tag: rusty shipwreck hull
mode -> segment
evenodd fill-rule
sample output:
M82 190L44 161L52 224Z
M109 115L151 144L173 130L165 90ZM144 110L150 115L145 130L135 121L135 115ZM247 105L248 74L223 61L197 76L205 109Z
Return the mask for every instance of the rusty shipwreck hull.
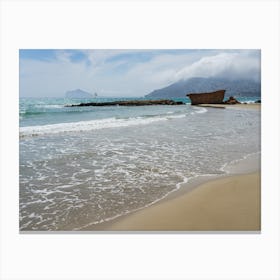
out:
M192 105L205 104L219 104L223 103L223 101L225 93L226 90L218 90L218 91L202 93L190 93L186 95L191 99L191 103Z

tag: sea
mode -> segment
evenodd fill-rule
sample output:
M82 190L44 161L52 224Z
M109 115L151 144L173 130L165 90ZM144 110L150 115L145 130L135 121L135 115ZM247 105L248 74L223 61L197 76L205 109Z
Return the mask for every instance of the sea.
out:
M21 231L81 231L150 205L162 199L181 188L182 184L195 177L209 175L222 175L226 172L224 167L232 162L260 152L260 110L245 110L234 106L228 109L204 108L190 105L190 100L186 98L174 100L184 102L184 105L162 105L131 107L119 106L97 107L66 107L65 105L87 102L103 102L121 100L129 100L129 98L96 98L88 100L57 98L20 98L19 103L19 174L19 226ZM240 98L241 102L254 103L259 97Z

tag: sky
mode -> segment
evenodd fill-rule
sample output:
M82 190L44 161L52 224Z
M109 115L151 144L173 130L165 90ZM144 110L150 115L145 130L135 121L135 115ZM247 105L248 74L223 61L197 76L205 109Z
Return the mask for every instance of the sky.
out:
M260 50L245 50L195 49L161 50L153 49L149 50L109 49L88 50L84 49L79 50L35 49L20 49L19 58L20 97L64 97L66 91L80 89L92 93L97 93L99 97L139 97L183 79L194 77L212 77L233 79L247 79L260 81L261 54Z

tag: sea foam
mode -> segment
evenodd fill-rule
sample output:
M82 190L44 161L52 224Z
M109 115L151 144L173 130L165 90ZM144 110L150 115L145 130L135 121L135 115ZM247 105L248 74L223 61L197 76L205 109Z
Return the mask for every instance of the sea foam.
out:
M109 118L97 120L85 121L66 123L60 123L47 125L20 127L20 137L35 136L46 134L50 134L68 132L86 131L93 130L109 128L123 127L130 126L143 125L153 123L159 121L164 121L177 118L181 118L185 117L185 114L176 115L161 116L147 117L149 118L144 117L140 117L123 119L113 118Z

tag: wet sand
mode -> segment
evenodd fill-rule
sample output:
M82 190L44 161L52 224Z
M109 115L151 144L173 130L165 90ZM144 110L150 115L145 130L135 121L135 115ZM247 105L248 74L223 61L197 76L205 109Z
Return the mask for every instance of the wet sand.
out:
M158 202L148 207L100 224L95 225L84 230L120 232L163 231L180 231L184 232L189 231L261 231L261 194L260 159L260 154L242 160L235 164L231 164L226 167L224 171L231 175L219 177L199 177L188 183L177 191L170 194L165 198ZM215 104L215 108L237 108L257 110L261 110L261 104L237 104L233 105ZM205 107L212 107L214 104L204 104L198 106Z
M156 204L126 216L108 225L102 230L125 231L260 231L260 172L231 176L221 178L207 182L180 196L175 197L168 200L164 200Z
M232 105L224 104L203 104L197 105L195 106L203 107L220 108L236 108L251 109L260 110L261 108L261 104L259 103L251 103L249 104L236 104Z

